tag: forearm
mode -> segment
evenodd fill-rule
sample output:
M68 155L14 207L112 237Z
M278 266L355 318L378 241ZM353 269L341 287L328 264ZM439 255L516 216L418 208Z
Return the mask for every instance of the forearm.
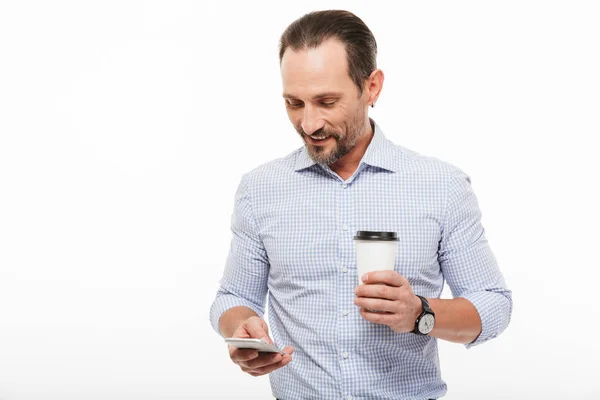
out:
M232 336L235 331L240 324L249 318L253 316L259 316L255 311L248 307L242 306L237 306L228 310L223 314L219 320L219 328L223 336L227 338Z
M473 342L479 335L482 329L482 325L480 317L474 305L467 299L458 297L453 299L439 299L435 298L427 299L435 315L435 322L434 329L428 335L456 343L467 344Z

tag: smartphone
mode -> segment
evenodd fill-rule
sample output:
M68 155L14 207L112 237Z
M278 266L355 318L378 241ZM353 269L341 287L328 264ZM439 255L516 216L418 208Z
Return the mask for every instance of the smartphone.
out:
M281 350L274 346L260 339L248 338L225 338L225 342L228 344L241 349L254 349L260 352L275 352L283 355L287 354Z

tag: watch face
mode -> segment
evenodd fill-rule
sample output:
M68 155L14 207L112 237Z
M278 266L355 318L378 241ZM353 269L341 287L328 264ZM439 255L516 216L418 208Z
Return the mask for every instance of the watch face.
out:
M434 326L434 316L430 314L426 314L420 319L419 324L419 331L424 334L427 334L431 332Z

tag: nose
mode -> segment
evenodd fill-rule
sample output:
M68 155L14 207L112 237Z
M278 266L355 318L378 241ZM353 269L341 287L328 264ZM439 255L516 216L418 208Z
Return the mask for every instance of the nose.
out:
M324 121L321 117L319 112L316 108L309 105L305 105L302 119L301 126L306 134L311 135L320 129L324 126Z

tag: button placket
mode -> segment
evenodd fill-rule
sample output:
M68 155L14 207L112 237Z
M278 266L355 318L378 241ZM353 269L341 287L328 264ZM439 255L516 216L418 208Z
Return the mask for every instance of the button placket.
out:
M342 389L346 394L345 399L349 396L348 391L352 377L352 372L351 353L354 347L354 333L352 327L348 324L352 324L352 317L351 312L354 305L353 301L354 295L353 291L354 287L354 281L349 273L353 261L354 253L354 248L353 235L349 235L353 229L354 204L352 204L352 192L349 183L342 182L338 184L337 199L338 197L337 217L339 244L339 252L340 272L338 289L340 290L338 297L337 308L339 321L338 326L339 330L338 335L339 340L337 344L339 353L338 354L342 377Z

